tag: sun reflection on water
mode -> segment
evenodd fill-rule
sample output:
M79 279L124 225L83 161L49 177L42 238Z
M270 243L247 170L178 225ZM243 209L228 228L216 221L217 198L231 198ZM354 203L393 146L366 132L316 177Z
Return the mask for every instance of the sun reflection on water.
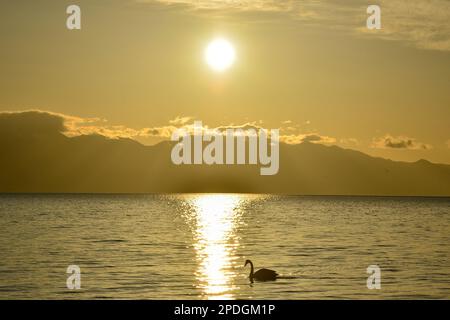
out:
M198 262L198 266L196 274L197 282L197 287L201 290L204 297L210 299L232 299L235 286L233 283L237 275L235 271L235 252L239 245L239 241L236 230L240 222L241 206L245 196L223 194L217 195L214 194L210 195L197 195L188 200L192 205L194 216L192 217L195 230L194 231L195 242L194 246Z

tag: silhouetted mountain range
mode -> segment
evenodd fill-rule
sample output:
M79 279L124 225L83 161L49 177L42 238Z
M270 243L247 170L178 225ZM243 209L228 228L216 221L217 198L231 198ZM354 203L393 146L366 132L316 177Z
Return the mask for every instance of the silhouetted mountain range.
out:
M110 139L99 135L68 137L63 134L64 124L56 118L47 118L25 113L20 116L14 115L0 117L0 192L149 193L216 192L278 193L289 194L328 195L396 195L427 196L450 196L450 165L434 164L424 160L413 163L399 162L373 157L356 151L310 143L295 145L280 144L280 170L277 176L260 176L259 166L210 166L204 165L190 166L186 165L178 166L172 164L170 156L173 143L165 142L152 146L145 146L131 139Z

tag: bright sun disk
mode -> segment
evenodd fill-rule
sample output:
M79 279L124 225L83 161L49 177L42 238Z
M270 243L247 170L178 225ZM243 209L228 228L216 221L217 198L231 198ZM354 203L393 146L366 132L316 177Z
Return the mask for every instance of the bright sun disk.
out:
M206 49L205 54L206 62L213 70L221 72L229 68L234 63L235 59L235 51L231 43L226 40L222 39L218 39L211 42Z

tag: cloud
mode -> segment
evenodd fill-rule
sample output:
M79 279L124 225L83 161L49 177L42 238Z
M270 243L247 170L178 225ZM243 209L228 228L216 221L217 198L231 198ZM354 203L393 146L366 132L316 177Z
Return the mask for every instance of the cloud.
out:
M27 110L29 111L11 112L0 112L0 130L7 128L10 130L15 130L19 127L23 130L33 130L40 133L46 132L51 133L61 133L69 137L85 135L100 135L112 139L126 138L140 140L147 138L157 138L157 140L169 140L174 132L181 128L190 134L194 134L194 123L187 123L194 118L182 116L178 116L165 125L136 129L121 125L110 125L107 120L99 118L84 118L46 111L38 110ZM300 133L300 126L292 126L292 121L289 126L277 128L280 130L280 141L289 144L299 144L304 142L326 144L331 144L336 143L337 139L327 136L321 135L317 133ZM203 133L220 133L225 134L227 129L240 130L247 134L253 132L258 132L262 129L269 129L261 127L261 121L254 121L241 124L233 124L214 127L210 127L204 124L201 129ZM10 119L15 119L15 125L7 126L6 123L11 123ZM16 124L20 122L20 126Z
M13 131L20 127L23 130L32 131L42 133L61 133L70 137L85 135L101 135L111 139L126 138L132 139L153 137L163 139L170 139L172 135L176 130L181 128L193 135L195 127L194 123L188 124L194 118L183 116L178 116L165 125L136 129L121 125L110 125L107 120L98 118L85 118L73 116L47 111L32 109L33 110L10 112L0 112L0 129L4 131L7 129ZM238 125L229 125L210 128L206 125L201 127L202 132L225 132L226 129L239 129L246 131L253 129L257 131L262 128L255 122L251 122ZM8 126L10 123L14 124Z
M198 10L227 10L250 11L288 11L292 10L292 7L296 0L286 0L282 1L276 0L152 0L137 0L137 2L158 2L167 5L175 5L188 6Z
M178 116L174 119L169 121L170 124L175 125L183 125L187 123L193 119L193 118L188 116L182 117Z
M14 132L18 134L33 132L39 132L42 134L49 134L65 130L63 118L59 115L54 113L48 113L35 110L29 110L31 111L19 112L8 112L10 111L0 112L0 133L7 133Z
M0 112L0 127L2 131L9 130L18 130L19 127L22 132L35 132L41 134L48 134L61 133L70 137L84 135L101 135L112 139L119 138L133 138L148 134L147 128L138 130L122 126L108 125L107 120L98 118L85 118L35 109L23 111L10 111Z
M380 0L379 3L381 10L382 30L368 30L365 26L361 26L356 29L359 34L368 37L375 37L380 39L389 40L401 41L422 49L445 51L450 51L450 1L444 0L430 0L426 1L420 0Z
M292 126L292 121L285 122L290 125L289 126L277 128L281 131L279 136L280 142L288 144L299 144L304 143L331 144L336 143L337 140L335 138L323 135L316 133L300 133L300 126ZM240 125L235 125L223 126L215 128L209 130L215 130L223 133L226 129L240 129L246 131L253 130L258 131L262 129L267 129L269 128L264 128L254 122L251 122Z
M95 122L100 123L104 121L98 118L82 118L53 112L37 110L38 109L33 109L29 110L17 112L15 111L8 111L0 112L0 120L1 124L0 127L2 131L9 130L15 130L19 127L22 132L38 132L41 134L51 134L57 132L70 132L77 129Z
M228 129L238 130L239 129L244 131L253 130L259 131L257 130L264 129L259 125L258 125L256 121L252 122L249 122L238 125L233 124L222 126L220 126L213 129L220 131L224 131Z
M280 135L280 141L289 144L311 143L326 144L332 144L336 142L336 139L332 137L322 135L315 133L310 133L308 134L294 134Z
M358 0L345 0L341 1L329 0L287 0L283 1L277 0L134 0L140 3L157 3L175 7L181 7L198 12L207 11L209 15L211 11L218 11L222 15L246 12L260 12L284 14L293 21L301 21L308 24L332 29L336 29L360 36L391 40L402 41L423 49L450 51L450 1L446 0L378 0L377 4L381 6L382 30L367 30L366 25L368 3L364 3ZM258 19L259 15L254 14L251 19Z
M433 149L431 145L419 142L416 139L405 136L399 136L395 137L388 134L382 137L373 139L372 146L373 148L390 149L398 149L421 150L426 150Z

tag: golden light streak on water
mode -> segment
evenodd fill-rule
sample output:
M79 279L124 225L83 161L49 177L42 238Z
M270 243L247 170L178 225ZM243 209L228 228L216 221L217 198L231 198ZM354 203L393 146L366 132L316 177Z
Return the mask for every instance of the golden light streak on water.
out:
M239 206L244 197L237 195L222 195L199 195L192 198L191 200L195 214L195 242L194 246L198 262L198 267L196 275L198 282L197 287L201 289L205 298L212 299L233 299L233 280L237 275L234 269L234 252L239 245L239 241L236 231L236 227L239 221L240 215Z

